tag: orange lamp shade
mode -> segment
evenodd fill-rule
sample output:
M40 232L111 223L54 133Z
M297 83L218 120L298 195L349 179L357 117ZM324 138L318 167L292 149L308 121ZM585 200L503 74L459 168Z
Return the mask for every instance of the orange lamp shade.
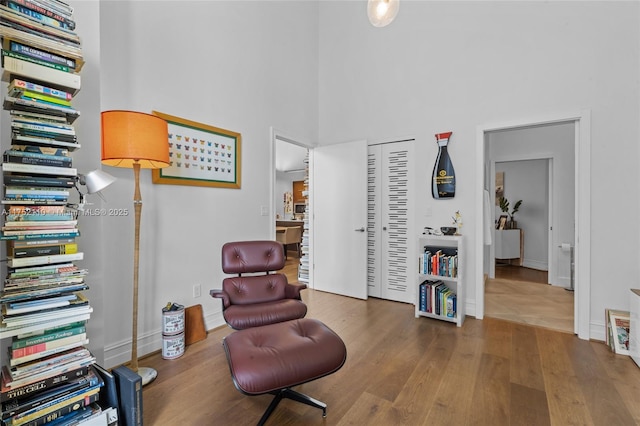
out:
M144 113L120 110L113 110L101 112L101 131L102 163L110 166L132 168L134 163L138 163L141 168L161 168L169 166L168 126L166 121L159 117Z

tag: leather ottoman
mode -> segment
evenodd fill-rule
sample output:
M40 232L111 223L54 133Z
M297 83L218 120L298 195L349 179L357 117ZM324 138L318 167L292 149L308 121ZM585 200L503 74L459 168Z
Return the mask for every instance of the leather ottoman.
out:
M303 318L295 320L237 331L225 337L223 344L234 384L239 391L248 395L275 394L274 398L258 424L262 426L282 398L289 398L322 409L326 418L326 404L289 388L323 377L333 373L340 369L346 360L346 346L339 336L317 319Z

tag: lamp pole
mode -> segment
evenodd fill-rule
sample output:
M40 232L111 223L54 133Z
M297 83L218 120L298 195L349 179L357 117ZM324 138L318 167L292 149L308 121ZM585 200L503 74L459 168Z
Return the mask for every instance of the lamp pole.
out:
M134 202L135 225L134 242L134 254L133 277L133 306L132 337L132 343L131 366L133 371L138 372L138 359L137 350L138 328L138 295L139 273L139 250L142 201L139 183L140 165L137 159L133 162L134 179L135 179Z

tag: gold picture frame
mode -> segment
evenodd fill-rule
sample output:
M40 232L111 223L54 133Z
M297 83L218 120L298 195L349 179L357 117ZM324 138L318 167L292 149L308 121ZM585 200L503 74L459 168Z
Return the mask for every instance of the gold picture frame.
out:
M499 218L496 228L496 229L501 230L507 229L506 228L506 227L508 216L506 215L501 215Z
M167 139L169 144L170 166L165 168L152 170L152 183L159 184L182 185L241 189L241 134L231 131L163 113L152 110L152 114L166 120L168 124L168 132Z

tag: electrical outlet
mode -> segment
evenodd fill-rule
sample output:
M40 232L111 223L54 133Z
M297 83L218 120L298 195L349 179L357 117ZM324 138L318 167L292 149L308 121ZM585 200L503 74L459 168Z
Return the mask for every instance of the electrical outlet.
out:
M268 211L268 207L266 206L261 206L261 216L268 216L269 212Z
M197 298L201 297L201 285L199 284L195 284L193 287L193 297L196 298Z

